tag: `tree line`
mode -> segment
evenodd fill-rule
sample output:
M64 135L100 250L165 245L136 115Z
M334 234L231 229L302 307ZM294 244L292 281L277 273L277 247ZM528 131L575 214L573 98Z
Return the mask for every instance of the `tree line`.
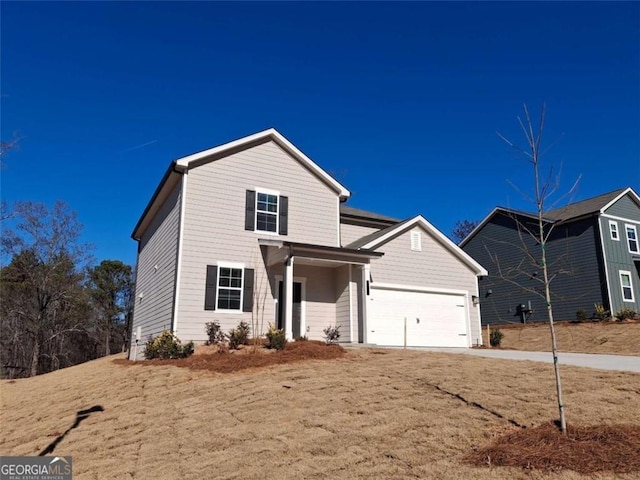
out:
M96 265L92 264L91 245L80 242L82 227L75 213L62 201L49 208L44 204L32 202L17 202L10 210L3 202L2 215L2 266L0 270L0 378L18 378L38 375L125 350L128 342L133 309L134 272L131 266L117 260L104 260Z

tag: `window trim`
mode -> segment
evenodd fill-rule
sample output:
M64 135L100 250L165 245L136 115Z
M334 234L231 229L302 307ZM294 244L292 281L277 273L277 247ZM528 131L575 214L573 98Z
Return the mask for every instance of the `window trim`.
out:
M609 226L610 236L611 240L618 241L620 241L620 238L618 226L618 222L614 220L609 220Z
M619 273L620 284L621 288L622 298L623 302L635 303L635 298L634 293L632 276L630 271L620 270ZM631 297L630 299L625 298L624 288L630 289ZM629 282L629 286L625 287L623 283L623 276L628 277Z
M216 312L220 313L237 314L243 314L245 273L245 265L241 263L225 262L217 262L216 296L215 300ZM238 309L225 309L219 308L220 294L220 288L226 289L239 290L240 292L240 300ZM221 268L241 269L241 287L220 287L221 271L220 273Z
M640 242L638 238L637 229L635 225L625 223L625 237L627 241L627 245L629 253L633 253L637 254L640 253ZM633 230L635 239L629 239L629 230ZM636 250L631 250L631 241L634 241L636 246Z
M273 235L279 235L280 223L280 211L281 207L280 192L273 190L259 187L255 187L255 201L254 224L254 231L264 234ZM277 207L276 212L272 212L260 211L261 213L265 213L271 215L275 215L276 223L275 227L275 231L262 230L258 228L258 199L260 194L275 196L277 201L276 205Z

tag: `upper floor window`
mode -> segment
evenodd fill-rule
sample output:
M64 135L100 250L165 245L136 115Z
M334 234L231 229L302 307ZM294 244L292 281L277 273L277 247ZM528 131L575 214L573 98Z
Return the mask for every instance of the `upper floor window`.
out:
M279 195L279 192L258 188L255 190L246 190L245 217L245 230L283 235L288 235L288 197Z
M620 280L622 291L623 301L634 302L633 287L632 285L631 274L629 271L620 271Z
M610 220L609 222L610 236L612 240L620 241L619 240L618 225L616 221L614 221Z
M258 191L256 201L256 231L277 232L278 216L278 194L265 193Z
M634 253L640 253L638 242L637 233L636 227L633 225L625 224L625 229L629 252Z

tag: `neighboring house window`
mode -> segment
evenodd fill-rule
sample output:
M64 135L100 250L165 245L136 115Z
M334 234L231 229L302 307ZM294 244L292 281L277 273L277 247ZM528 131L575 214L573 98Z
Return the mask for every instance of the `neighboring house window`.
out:
M277 192L264 189L246 190L245 221L245 230L286 235L288 234L288 197L282 196Z
M414 251L422 251L421 244L421 233L418 231L413 231L410 233L411 243L411 250Z
M623 300L629 302L634 302L633 288L632 284L631 273L628 271L620 271L620 280L622 291Z
M638 242L636 226L625 224L626 236L627 238L628 248L631 253L640 253Z
M612 220L609 221L610 235L612 240L620 241L619 240L618 225L616 221L610 221Z
M231 313L236 312L251 312L253 308L253 298L254 270L245 268L240 264L221 263L217 265L208 265L207 269L205 289L205 310L214 310Z

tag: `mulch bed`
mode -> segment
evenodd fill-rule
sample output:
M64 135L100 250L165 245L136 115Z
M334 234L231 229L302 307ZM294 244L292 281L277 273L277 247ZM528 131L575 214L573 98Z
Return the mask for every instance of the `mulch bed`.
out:
M242 355L236 352L226 353L216 353L193 355L184 359L166 360L134 361L123 359L116 359L112 362L121 365L137 365L152 366L171 365L198 370L205 370L223 373L230 373L251 368L267 367L273 365L284 364L308 360L326 360L340 358L347 352L339 345L328 345L318 341L298 341L287 343L285 350L272 352L260 346L256 347L245 347Z
M567 426L567 436L561 434L560 430L552 421L534 428L521 429L496 438L489 446L477 449L465 457L465 461L478 466L507 466L552 471L567 469L583 474L598 472L629 473L640 472L640 425L607 425L584 427Z

